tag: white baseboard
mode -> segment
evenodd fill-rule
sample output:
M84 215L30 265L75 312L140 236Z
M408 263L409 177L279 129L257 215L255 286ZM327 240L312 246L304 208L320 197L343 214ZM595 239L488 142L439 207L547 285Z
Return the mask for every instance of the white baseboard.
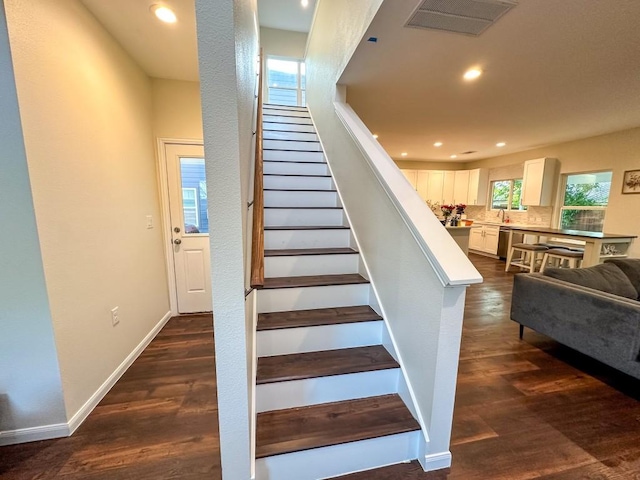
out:
M0 446L4 446L43 440L65 437L70 435L69 426L67 423L61 423L57 424L47 425L42 426L12 430L0 431Z
M109 391L151 342L172 316L172 314L169 310L162 318L137 346L87 401L72 417L68 423L68 435L72 435Z
M425 471L433 471L451 467L452 457L450 451L431 454L428 454L423 457L419 459L421 465Z

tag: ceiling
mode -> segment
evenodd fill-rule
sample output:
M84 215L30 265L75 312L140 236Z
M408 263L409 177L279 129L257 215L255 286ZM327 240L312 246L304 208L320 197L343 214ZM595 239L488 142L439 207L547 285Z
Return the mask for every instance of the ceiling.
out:
M308 33L310 29L316 5L316 0L308 0L308 7L302 8L300 0L258 0L258 7L260 26L277 29Z
M518 5L477 37L433 30L405 28L405 23L421 0L388 0L383 3L365 37L376 36L377 43L361 42L339 81L348 86L348 100L392 157L397 159L465 162L640 126L640 29L636 26L640 15L640 0L519 0ZM151 77L198 81L197 44L195 30L194 0L164 0L177 12L178 23L171 25L161 23L149 12L154 0L80 0ZM311 0L308 9L301 8L299 0L258 0L261 26L308 31L317 0ZM462 73L471 66L480 66L485 73L475 82L462 81ZM437 140L444 143L439 149L432 145ZM504 148L495 147L496 142L507 142ZM477 153L461 155L469 150Z
M347 85L348 101L393 158L401 159L400 152L407 152L407 160L452 161L449 155L458 154L456 161L470 161L640 126L640 0L523 0L478 37L433 30L405 29L404 25L421 0L394 0L384 2L339 81ZM463 81L462 75L471 66L479 66L485 73L474 82ZM378 38L377 44L365 41L371 35ZM496 142L507 142L503 148L495 147ZM440 149L433 146L437 141L444 142ZM461 155L467 151L478 151L473 154Z
M149 76L156 78L164 78L199 82L195 12L195 0L81 0L86 7L123 47ZM260 26L303 32L309 32L317 0L309 0L309 7L303 8L299 0L258 0ZM179 20L174 24L166 24L158 21L151 12L150 7L155 4L162 4L171 7Z
M169 0L165 1L143 0L80 0L150 77L192 81L199 81L194 0ZM151 5L160 3L170 6L176 14L178 20L174 25L159 22L150 10Z

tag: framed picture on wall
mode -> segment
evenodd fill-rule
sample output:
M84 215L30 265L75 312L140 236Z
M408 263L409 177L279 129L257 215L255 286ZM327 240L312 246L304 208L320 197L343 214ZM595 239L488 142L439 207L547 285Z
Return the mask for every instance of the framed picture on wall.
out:
M640 194L640 170L630 170L624 172L622 192L624 194Z

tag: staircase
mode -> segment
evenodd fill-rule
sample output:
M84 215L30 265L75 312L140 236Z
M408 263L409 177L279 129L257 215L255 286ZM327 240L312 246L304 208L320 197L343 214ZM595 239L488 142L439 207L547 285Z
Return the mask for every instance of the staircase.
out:
M256 480L310 480L332 477L415 459L423 435L416 420L399 395L406 387L382 318L377 312L377 303L333 182L312 122L306 108L271 105L265 105L263 112L264 152L265 256L265 282L258 294L257 352L258 356L256 397L257 412Z

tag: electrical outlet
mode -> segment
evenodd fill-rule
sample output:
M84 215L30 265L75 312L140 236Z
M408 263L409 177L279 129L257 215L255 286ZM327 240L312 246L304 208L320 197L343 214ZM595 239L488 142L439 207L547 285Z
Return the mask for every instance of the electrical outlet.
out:
M153 227L153 219L152 215L147 215L146 218L146 228L148 229L152 229Z
M117 306L112 309L111 308L112 325L115 326L119 323L118 308Z

